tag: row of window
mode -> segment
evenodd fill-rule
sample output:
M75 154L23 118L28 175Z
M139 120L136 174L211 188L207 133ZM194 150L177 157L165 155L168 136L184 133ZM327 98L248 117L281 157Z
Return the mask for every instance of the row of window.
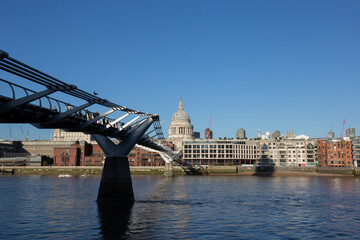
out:
M185 159L200 158L206 159L211 158L224 158L231 159L236 157L232 154L184 154L184 157ZM237 157L235 158L250 159L257 159L257 156L255 155L243 155L245 156Z
M189 149L185 149L184 152L185 153L230 153L247 154L256 154L259 152L252 150L234 150L217 150L213 149L207 150L201 150L192 149L194 150Z
M185 147L183 148L188 149L192 149L190 148L197 149L214 149L218 148L219 149L226 149L224 148L231 149L235 148L240 149L257 149L257 146L253 145L187 145L187 144L183 146Z
M329 161L330 164L344 164L347 162L345 161ZM350 163L348 160L347 164L350 165Z
M86 162L92 162L92 159L86 159ZM101 162L101 159L95 159L95 162Z

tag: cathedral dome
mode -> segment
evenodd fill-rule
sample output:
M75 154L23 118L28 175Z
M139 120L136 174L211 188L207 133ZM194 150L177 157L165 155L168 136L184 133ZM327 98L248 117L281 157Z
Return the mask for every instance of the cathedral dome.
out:
M183 106L182 99L180 99L179 108L173 115L172 118L171 123L169 126L168 138L174 143L175 147L175 149L181 149L182 145L185 140L189 140L193 138L193 126L191 125L191 121L189 115L184 111Z
M178 111L175 112L172 117L171 123L172 125L177 124L191 124L191 121L189 116L185 110L184 112L182 100L180 99L179 107Z

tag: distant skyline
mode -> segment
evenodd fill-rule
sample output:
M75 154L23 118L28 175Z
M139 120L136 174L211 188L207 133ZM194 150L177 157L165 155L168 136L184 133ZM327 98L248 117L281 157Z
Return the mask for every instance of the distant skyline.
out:
M360 132L359 90L360 86L360 0L337 1L327 0L281 1L277 0L227 1L197 0L167 1L107 1L83 0L79 1L41 0L34 1L16 0L11 1L0 1L1 40L0 49L7 51L11 56L71 84L90 92L96 91L99 96L128 107L160 115L160 120L168 122L162 126L166 137L173 113L177 110L180 97L196 131L204 138L204 130L209 127L210 114L213 110L211 126L215 138L222 137L235 138L237 129L244 128L248 138L256 138L259 127L263 135L267 130L271 133L278 129L282 134L291 129L298 135L303 134L312 137L326 137L331 128L339 136L345 118L345 128L354 127ZM48 139L51 133L47 130L39 130L30 126L29 139ZM9 124L0 124L0 139L10 139ZM11 125L13 137L20 140L23 136L19 126ZM28 125L22 125L24 131L28 130ZM0 78L5 77L0 70Z

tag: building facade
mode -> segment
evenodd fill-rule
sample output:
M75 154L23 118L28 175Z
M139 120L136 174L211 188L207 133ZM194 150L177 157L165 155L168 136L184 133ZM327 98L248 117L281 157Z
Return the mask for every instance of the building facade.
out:
M22 144L24 149L32 156L45 156L50 158L53 159L54 155L54 148L59 147L68 147L76 143L73 141L61 141L41 140L36 140L32 141L23 141Z
M352 141L352 151L353 163L354 167L360 167L360 139L355 139L353 140Z
M258 159L259 154L258 145L256 141L252 140L212 140L201 140L185 141L183 148L183 160L188 164L201 166L204 165L240 165L249 164L254 165Z
M356 128L350 128L346 129L346 136L350 138L351 139L355 139L356 137Z
M92 141L91 136L90 134L85 134L81 132L67 132L61 129L54 129L53 140L56 141L73 141L71 142L80 141L85 141L89 142Z
M135 147L135 148L132 149L128 156L130 166L163 166L165 163L163 159L162 159L160 155L154 152L149 152Z
M54 158L53 165L56 166L81 166L80 161L81 149L78 144L73 144L73 145L65 147L58 147L54 148Z
M24 149L21 141L7 141L3 140L5 141L0 141L0 158L22 157L27 157L29 154L30 156L29 152Z
M273 133L272 134L272 139L279 139L281 135L280 131L278 130L277 130Z
M260 158L259 162L272 164L273 166L294 167L299 167L316 166L316 140L289 139L287 140L259 140Z
M59 147L54 147L54 166L101 166L104 164L106 156L98 144L87 143L84 141L79 142L69 146ZM134 147L128 155L129 165L132 166L160 166L164 165L164 161L158 153L150 152Z
M206 128L204 132L205 138L206 139L213 139L213 131L208 128Z
M311 167L316 166L316 161L317 153L315 140L291 139L287 140L201 140L185 141L183 149L183 160L189 164L196 165L257 165L268 165L282 167Z
M194 130L193 135L194 140L195 139L200 138L200 132L195 132Z
M327 136L327 138L335 138L335 132L331 131L330 131Z
M318 162L320 167L353 167L353 161L352 156L353 152L352 147L352 140L336 139L317 139Z

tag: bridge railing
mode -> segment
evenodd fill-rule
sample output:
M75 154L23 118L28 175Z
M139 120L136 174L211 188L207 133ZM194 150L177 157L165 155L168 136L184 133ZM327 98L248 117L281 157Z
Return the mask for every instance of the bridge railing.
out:
M47 89L40 92L32 90L3 79L0 79L2 83L7 84L10 88L9 100L14 100L18 99L15 89L17 88L22 90L26 96L33 95L40 95L40 97L32 99L28 102L41 108L46 108L51 111L59 113L64 117L67 111L71 111L71 116L80 119L86 120L88 123L80 123L83 128L90 126L99 125L104 126L100 132L104 132L107 129L112 129L113 133L119 133L120 135L129 134L137 129L145 118L151 117L153 120L153 125L154 129L149 132L155 132L155 136L159 139L164 139L158 115L146 113L113 103L105 99L100 98L94 94L91 94L78 88L74 85L68 84L38 70L10 57L6 52L0 50L0 69L11 74L43 86ZM73 104L48 96L55 92L61 92L86 101L87 103L77 107ZM90 105L100 105L110 110L102 114L89 110ZM116 118L111 118L107 115L118 112L125 112L126 114ZM137 116L126 123L123 120L129 116ZM150 139L154 139L154 136L147 135L143 138ZM59 117L54 119L59 119ZM67 130L72 131L72 129Z
M60 112L61 112L66 109L67 105L72 107L76 107L75 106L57 99L47 96L40 98L31 102L31 104L36 105L40 107L44 107L50 109L48 110L53 110L55 109ZM13 100L14 100L21 97L36 93L36 91L24 87L6 80L0 78L0 82L4 83L8 86L8 90L12 91L7 95L4 96L6 96ZM22 94L18 90L22 90ZM2 91L4 91L4 88L2 88Z
M63 101L49 96L46 96L33 101L32 100L31 104L39 107L40 108L46 108L49 110L61 113L61 112L65 112L71 109L76 107L76 106L68 102ZM3 83L1 86L6 85L9 91L5 91L5 93L9 93L5 96L13 100L24 96L28 96L31 94L38 93L35 91L30 89L0 78L0 82ZM87 120L93 119L97 114L96 112L92 112L86 109L74 113L73 115L77 117L86 119ZM114 118L104 117L96 122L104 125L110 122L114 121ZM19 91L16 91L20 89L22 91L22 95ZM1 87L3 92L5 87Z

